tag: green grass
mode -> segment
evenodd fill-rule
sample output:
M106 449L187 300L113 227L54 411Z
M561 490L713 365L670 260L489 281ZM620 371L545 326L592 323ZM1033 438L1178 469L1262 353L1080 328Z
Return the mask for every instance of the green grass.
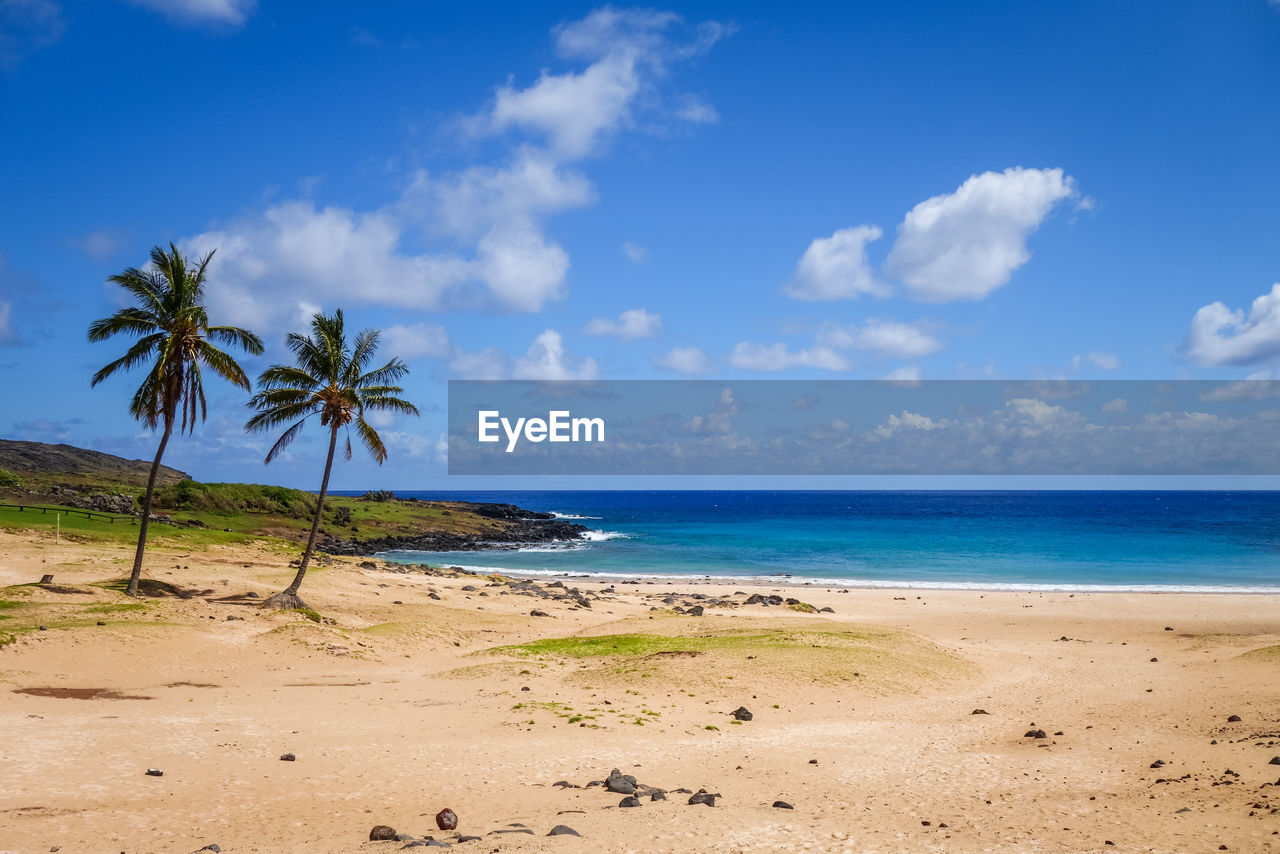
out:
M85 613L100 614L123 613L144 612L148 606L141 603L101 603L87 606L83 609Z
M136 542L138 534L137 521L134 517L116 516L112 522L102 518L87 519L67 512L68 508L51 506L43 513L29 508L21 512L11 507L0 507L0 530L35 530L52 537L58 521L57 512L61 510L60 528L62 536L71 541L77 540L126 544ZM219 544L244 542L252 538L236 533L227 534L218 529L180 528L168 525L153 523L149 529L149 545L188 548Z
M529 643L493 648L490 652L543 657L589 658L594 657L635 657L678 654L696 655L714 652L730 653L768 649L782 650L810 648L820 641L836 646L849 646L884 638L884 632L817 632L777 630L742 634L720 634L686 637L641 633L540 639Z

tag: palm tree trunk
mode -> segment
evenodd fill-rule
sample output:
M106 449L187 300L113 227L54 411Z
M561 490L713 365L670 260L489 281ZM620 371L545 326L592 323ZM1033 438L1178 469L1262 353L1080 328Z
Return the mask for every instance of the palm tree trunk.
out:
M319 526L321 521L335 452L338 429L336 424L332 427L328 453L315 513L307 542L297 574L291 584L283 591L264 602L264 606L274 603L276 607L292 607L305 608L306 606L298 596L298 591L305 575L311 558L313 554Z
M163 434L151 467L142 505L142 513L134 563L126 592L129 597L138 597L140 576L147 538L154 491L160 465L173 428L173 419L166 417Z

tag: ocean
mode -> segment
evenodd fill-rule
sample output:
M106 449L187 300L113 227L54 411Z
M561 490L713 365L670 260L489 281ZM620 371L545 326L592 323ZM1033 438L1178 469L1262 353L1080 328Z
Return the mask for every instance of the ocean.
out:
M831 586L1100 591L1280 592L1280 492L1066 491L472 491L464 492L397 492L398 497L511 503L578 521L592 529L586 542L473 552L387 552L386 560L545 575L670 578L762 579Z

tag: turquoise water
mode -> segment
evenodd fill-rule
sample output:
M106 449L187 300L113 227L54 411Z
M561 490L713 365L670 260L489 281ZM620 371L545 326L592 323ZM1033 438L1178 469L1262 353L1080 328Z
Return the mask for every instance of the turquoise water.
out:
M402 497L500 501L576 519L592 529L590 542L476 552L389 552L387 560L544 574L669 577L779 578L830 585L1097 590L1139 589L1280 592L1280 492L1027 492L557 491L523 492L397 493Z

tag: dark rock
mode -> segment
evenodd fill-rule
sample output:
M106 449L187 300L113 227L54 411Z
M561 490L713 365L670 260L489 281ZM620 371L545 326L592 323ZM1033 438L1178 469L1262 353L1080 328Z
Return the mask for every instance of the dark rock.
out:
M635 793L637 783L636 778L630 775L624 775L618 769L614 769L604 782L605 788L610 792L627 795L631 795Z
M751 721L753 717L752 713L744 707L741 706L732 712L731 713L732 717L739 721Z
M163 771L158 769L150 768L144 773L148 776L159 777L163 776Z
M780 809L795 809L792 805L784 801L779 800L772 803L772 807Z
M568 788L576 788L574 785L565 780L561 780L556 782L552 784L553 787Z
M971 715L988 715L989 713L985 709L977 708L971 712Z
M666 793L660 790L656 790L651 793L650 799L652 801L663 801L667 800Z
M499 834L517 834L534 835L533 831L524 827L518 828L507 828L495 830L490 832L490 835Z
M361 568L370 569L376 569L377 565L374 561L363 561L359 564Z
M208 844L193 854L200 854L200 852L210 852L213 854L220 854L221 850L220 846L216 844ZM51 851L55 852L59 850L58 848L52 848Z
M834 614L835 613L834 609L828 606L826 606L819 609L819 613L830 613Z
M482 838L478 836L466 835L457 837L457 842L461 843L477 841L482 841Z
M816 759L809 759L808 764L812 765L816 765L818 764L818 760Z
M1227 718L1227 722L1241 722L1242 718L1238 715L1233 714Z
M688 805L705 805L711 807L715 806L716 795L704 792L699 792L691 796L688 801Z
M1047 738L1047 735L1043 729L1031 729L1024 734L1024 738L1043 739Z
M619 802L618 806L623 808L638 807L642 805L640 800L634 796L626 796Z
M1273 765L1280 765L1280 756L1275 756L1270 760L1268 764Z
M567 835L580 837L582 835L569 826L561 824L553 827L547 836Z
M681 787L683 788L678 788L673 790L672 789L673 793L684 794L692 794L691 790Z
M260 598L259 594L255 592L251 591L245 594L245 598L251 598L255 599Z
M1151 663L1155 663L1159 661L1157 657L1152 657L1150 660Z
M292 753L285 753L279 757L280 761L292 762L296 761L296 756Z
M438 813L435 818L437 826L440 830L445 830L449 831L456 830L458 823L458 817L451 809L445 808Z
M1166 763L1162 760L1156 760L1148 766L1152 769L1157 769L1163 767Z
M536 609L530 611L530 616L535 617L549 617L550 615L546 612Z
M441 598L436 592L432 591L428 593L428 598L440 602Z
M97 621L97 625L100 626L105 626L107 623L104 621ZM228 619L232 619L229 616Z
M397 834L394 828L384 825L377 825L372 828L369 834L369 841L396 841Z
M46 631L48 630L46 625L42 624L38 626L38 630L41 631Z
M702 605L695 605L688 609L686 613L691 616L695 616L699 617L704 615L704 609Z

